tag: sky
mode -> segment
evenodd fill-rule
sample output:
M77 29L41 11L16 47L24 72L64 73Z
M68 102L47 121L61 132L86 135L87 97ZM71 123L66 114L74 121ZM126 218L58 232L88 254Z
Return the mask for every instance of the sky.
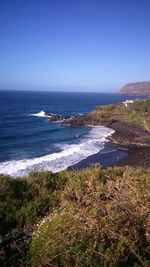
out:
M129 82L150 80L150 0L0 0L0 89L17 89L21 90L28 89L44 90L83 91L116 91L125 84Z

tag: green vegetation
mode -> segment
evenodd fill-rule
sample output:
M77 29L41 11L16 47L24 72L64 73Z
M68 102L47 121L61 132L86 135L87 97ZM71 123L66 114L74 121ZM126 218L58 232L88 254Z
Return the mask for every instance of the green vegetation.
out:
M136 100L131 104L130 105L131 110L134 110L138 112L149 112L150 110L150 99L145 99L147 100Z
M0 215L0 234L4 235L13 229L18 229L24 226L30 227L36 223L40 219L48 212L52 211L52 208L58 205L60 201L60 196L59 191L62 190L65 183L65 177L62 175L53 174L45 171L46 172L34 172L30 173L29 177L17 179L6 176L1 175L0 178L1 189L0 192L1 210Z
M1 189L1 234L3 235L9 232L13 229L19 231L20 227L26 226L34 231L30 247L30 266L35 267L55 266L74 267L90 266L94 267L101 266L118 266L137 267L142 266L146 267L150 266L150 169L121 168L115 167L105 169L101 169L98 164L93 167L78 171L64 171L57 174L53 174L47 171L43 172L31 172L28 177L15 179L7 176L0 175ZM20 265L15 266L29 266L24 255ZM29 252L23 251L22 255Z
M32 266L40 267L41 266L68 266L66 267L81 266L150 266L150 194L150 170L127 168L109 168L105 170L101 170L98 166L80 171L70 172L62 172L60 175L66 176L66 182L64 188L60 194L61 201L58 207L53 210L54 211L44 218L34 232L33 239L30 248Z
M92 117L93 115L93 118L100 118L107 119L111 121L124 121L133 123L143 126L146 130L150 130L150 99L146 99L142 100L136 100L132 103L128 103L126 107L123 103L118 104L106 105L101 106L97 106L96 110L94 110L91 114Z

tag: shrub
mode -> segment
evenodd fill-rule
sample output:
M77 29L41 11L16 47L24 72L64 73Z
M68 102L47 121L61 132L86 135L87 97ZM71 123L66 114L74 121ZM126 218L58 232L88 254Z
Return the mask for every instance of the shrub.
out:
M65 266L69 267L74 266L150 266L150 209L150 185L149 181L150 175L150 170L137 169L127 168L123 169L119 168L109 168L106 170L102 170L97 167L93 167L85 170L66 173L67 177L67 181L65 186L61 193L61 201L60 206L56 208L48 217L47 215L34 232L33 238L30 249L32 266Z
M137 100L133 102L130 106L131 109L137 111L143 112L147 112L150 111L150 99L147 99L143 100Z
M32 226L48 212L54 207L57 206L60 201L60 195L59 191L62 190L65 183L65 172L60 174L53 174L50 172L47 171L43 172L33 172L29 174L29 177L23 178L17 178L17 179L6 176L1 175L0 178L1 189L0 192L1 205L0 226L0 234L5 234L15 228L17 229L24 226Z

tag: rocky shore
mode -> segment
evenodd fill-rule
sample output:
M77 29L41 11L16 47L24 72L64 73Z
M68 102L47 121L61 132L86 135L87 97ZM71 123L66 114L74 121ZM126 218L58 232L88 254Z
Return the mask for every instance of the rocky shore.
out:
M108 138L112 143L126 148L130 153L132 147L132 156L136 157L137 158L136 162L137 166L139 161L141 162L141 157L137 157L136 156L136 153L143 156L142 157L146 161L150 162L150 119L149 121L150 115L150 99L143 99L145 100L133 101L128 101L121 103L109 105L97 106L95 110L91 113L74 117L69 117L50 114L50 118L47 122L57 121L61 121L61 125L69 125L73 127L80 126L90 126L88 125L97 126L106 126L116 131L110 136ZM132 164L135 165L134 160L131 159ZM145 166L150 165L148 162ZM146 149L146 153L144 153L144 149Z
M111 128L115 130L116 131L112 134L113 135L107 138L115 144L126 146L130 148L133 147L145 147L150 148L150 134L147 130L140 126L133 123L123 122L119 121L111 124Z
M114 144L126 149L128 152L128 156L124 158L114 165L123 166L128 165L133 166L150 167L150 137L149 122L148 118L150 118L150 100L142 100L126 105L122 103L110 105L102 106L98 106L95 111L91 112L91 113L76 117L63 120L62 125L70 125L74 127L79 126L94 125L92 126L100 125L108 127L116 131L112 135L107 138ZM91 161L92 164L92 158Z
M124 145L129 147L133 146L144 147L150 147L150 132L145 125L139 124L133 121L133 122L128 119L126 114L122 108L124 104L112 104L114 105L109 105L97 107L95 111L91 113L76 117L63 120L62 125L81 126L94 125L92 126L100 125L112 128L116 132L110 136L109 139L110 140L115 144ZM150 116L149 110L148 112L142 113L143 119L144 122L146 117ZM135 112L133 109L133 113L135 114Z
M132 123L121 121L114 119L109 120L108 118L95 118L92 116L87 114L73 119L65 120L62 123L62 125L68 125L68 124L75 127L76 126L85 126L90 125L95 126L100 125L108 127L116 131L111 136L107 138L115 144L127 146L129 147L134 146L150 147L150 135L149 131L148 131L142 127L134 123Z
M59 121L63 121L68 119L71 117L59 115L57 114L47 113L45 114L48 118L49 116L49 119L47 119L47 122L51 123L52 122Z

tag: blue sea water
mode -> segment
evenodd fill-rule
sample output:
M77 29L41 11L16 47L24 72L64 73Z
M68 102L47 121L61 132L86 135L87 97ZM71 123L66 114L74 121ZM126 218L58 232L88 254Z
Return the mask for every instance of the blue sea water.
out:
M46 117L42 115L41 111L51 113L59 114L63 115L74 116L92 111L97 104L107 104L120 102L129 99L134 99L134 97L117 94L91 93L38 92L20 91L0 91L0 173L8 174L16 176L23 175L34 169L48 169L54 172L65 169L69 166L73 165L105 148L107 142L105 138L113 132L111 130L105 127L79 127L61 126L61 122L48 123Z

